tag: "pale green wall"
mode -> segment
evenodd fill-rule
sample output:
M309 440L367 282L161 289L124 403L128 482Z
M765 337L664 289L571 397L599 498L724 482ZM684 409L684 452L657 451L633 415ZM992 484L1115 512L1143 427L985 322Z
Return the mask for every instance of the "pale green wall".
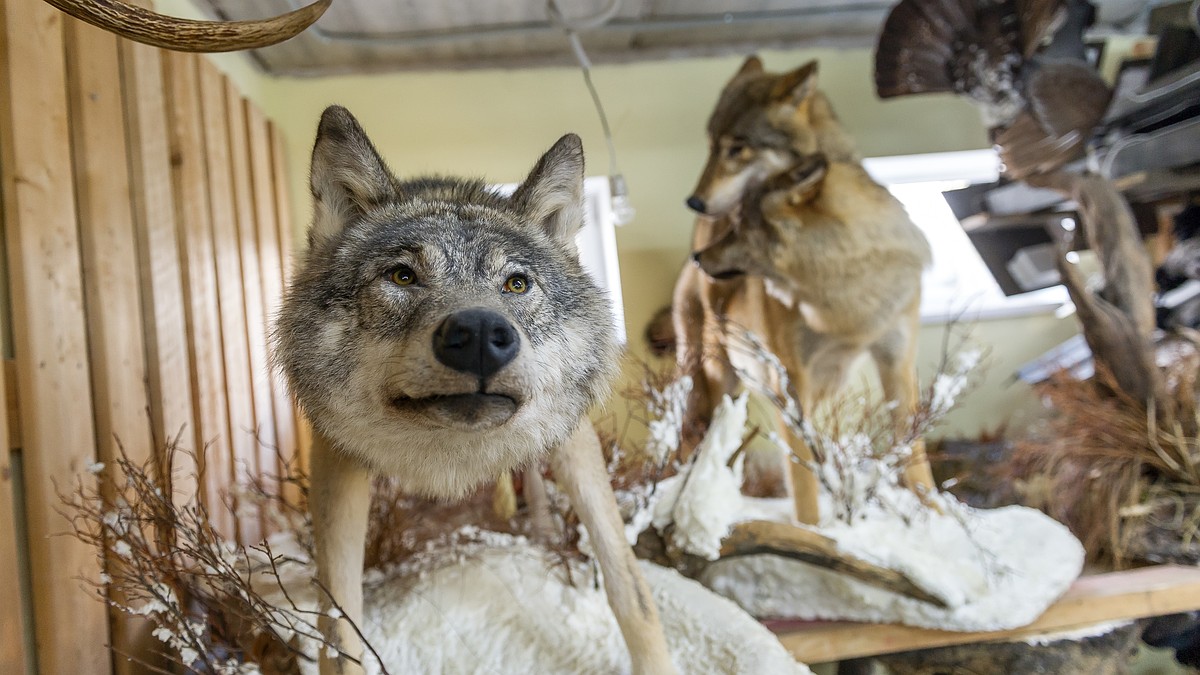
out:
M295 212L302 227L308 212L307 163L317 119L324 106L338 102L354 112L399 175L423 172L464 173L503 182L519 180L540 153L564 132L573 131L583 136L591 174L603 174L608 164L596 115L578 71L569 68L422 73L304 79L264 77L227 56L220 64L284 131L293 172ZM722 85L740 64L740 56L597 67L593 76L606 106L638 218L617 232L632 353L644 357L640 334L648 317L669 302L673 280L686 255L692 219L681 203L694 181L705 154L704 123ZM766 67L777 71L819 58L822 85L865 155L892 155L980 148L986 144L986 135L973 108L958 98L934 95L881 103L873 94L869 50L764 51ZM993 428L1035 406L1026 388L1008 382L1012 369L1073 333L1074 323L1042 315L1020 319L980 323L973 334L992 353L984 381L947 422L948 431L967 433ZM923 373L929 373L941 341L939 327L925 327L921 337Z

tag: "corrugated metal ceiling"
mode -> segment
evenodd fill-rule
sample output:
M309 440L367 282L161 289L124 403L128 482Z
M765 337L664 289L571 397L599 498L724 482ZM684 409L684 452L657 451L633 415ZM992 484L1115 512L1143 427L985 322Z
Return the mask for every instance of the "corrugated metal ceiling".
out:
M546 0L335 0L323 18L305 33L281 45L257 51L256 58L266 71L280 75L308 75L395 70L564 65L575 63L562 30L548 18ZM603 25L582 34L583 43L594 62L618 62L679 56L751 51L762 48L831 45L870 46L890 4L891 0L623 0L614 16ZM300 5L288 0L198 0L203 8L226 20L256 18L282 13ZM568 20L597 15L608 7L611 0L558 0Z

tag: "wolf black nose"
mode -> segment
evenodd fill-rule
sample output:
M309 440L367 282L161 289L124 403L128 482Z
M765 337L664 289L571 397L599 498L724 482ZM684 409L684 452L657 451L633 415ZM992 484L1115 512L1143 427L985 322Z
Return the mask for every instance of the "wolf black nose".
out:
M433 335L433 350L436 357L441 363L453 369L486 378L498 371L514 359L520 349L520 339L515 329L501 314L481 309L470 309L453 314L443 321Z
M692 195L686 199L686 205L692 210L702 214L706 212L706 205L704 200L696 195Z

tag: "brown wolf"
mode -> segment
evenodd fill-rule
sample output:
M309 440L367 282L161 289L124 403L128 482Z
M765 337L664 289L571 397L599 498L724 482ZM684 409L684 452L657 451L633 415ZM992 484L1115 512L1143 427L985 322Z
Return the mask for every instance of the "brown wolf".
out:
M334 600L355 623L362 620L362 570L371 473L394 474L405 489L425 497L454 498L497 476L549 457L557 479L589 532L613 611L631 654L634 673L673 673L655 604L625 537L596 436L585 414L605 394L616 371L617 347L607 300L581 266L573 238L582 224L583 154L578 136L565 135L539 161L511 198L498 195L481 182L449 178L396 179L355 120L344 108L330 107L322 116L313 153L311 183L315 209L306 254L285 297L276 329L275 361L315 427L309 496L319 578L332 597L323 598L320 630L339 645L342 655L321 654L321 674L357 673L362 647L349 622L332 613Z
M682 271L675 288L674 305L678 365L695 380L685 427L694 430L684 441L685 449L697 442L716 402L739 385L738 370L770 382L770 376L737 349L740 330L754 330L781 360L804 411L843 386L849 366L864 352L873 356L887 400L897 401L896 424L905 422L917 403L915 360L921 273L932 257L927 242L896 199L867 175L852 142L839 124L826 97L816 87L817 69L815 61L782 75L765 72L759 59L751 56L724 89L708 124L710 156L687 206L699 213L693 237L693 262ZM789 482L800 520L817 521L815 478L804 465L789 462L783 478ZM928 489L932 478L919 448L906 478ZM801 440L786 432L784 436L804 460L811 457Z

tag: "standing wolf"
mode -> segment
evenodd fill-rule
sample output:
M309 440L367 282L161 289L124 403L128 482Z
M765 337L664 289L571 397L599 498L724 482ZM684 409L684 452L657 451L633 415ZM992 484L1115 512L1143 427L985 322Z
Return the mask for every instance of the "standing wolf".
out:
M699 213L693 236L693 265L686 266L677 281L673 302L679 365L695 382L684 428L704 429L716 403L738 386L738 371L749 372L766 384L772 376L736 348L742 330L754 331L781 361L804 410L841 389L850 365L864 352L873 356L887 401L897 401L896 422L904 425L918 402L915 362L922 271L931 259L928 243L898 201L866 174L854 145L839 123L826 96L818 90L816 61L782 74L765 72L758 57L750 57L725 87L708 122L710 155L687 206ZM788 462L782 478L789 482L801 522L817 522L816 481L806 464ZM917 447L906 478L911 486L929 489L932 480L921 449ZM809 449L784 426L784 436L799 454ZM694 445L698 433L684 442Z
M610 602L631 654L634 673L673 673L652 597L627 544L587 409L604 395L616 370L617 349L607 300L582 269L573 240L582 223L583 157L579 137L567 134L546 153L511 197L497 196L481 182L446 178L396 179L355 120L344 108L331 107L322 115L312 159L311 182L315 211L305 256L286 295L278 321L275 358L316 431L312 455L310 501L319 579L351 620L361 621L363 553L371 473L395 475L406 490L427 497L456 498L486 481L549 455L557 479L572 501L593 542ZM332 602L325 599L319 628L355 660L362 647L349 622L329 617ZM321 675L362 672L352 660L321 653Z

